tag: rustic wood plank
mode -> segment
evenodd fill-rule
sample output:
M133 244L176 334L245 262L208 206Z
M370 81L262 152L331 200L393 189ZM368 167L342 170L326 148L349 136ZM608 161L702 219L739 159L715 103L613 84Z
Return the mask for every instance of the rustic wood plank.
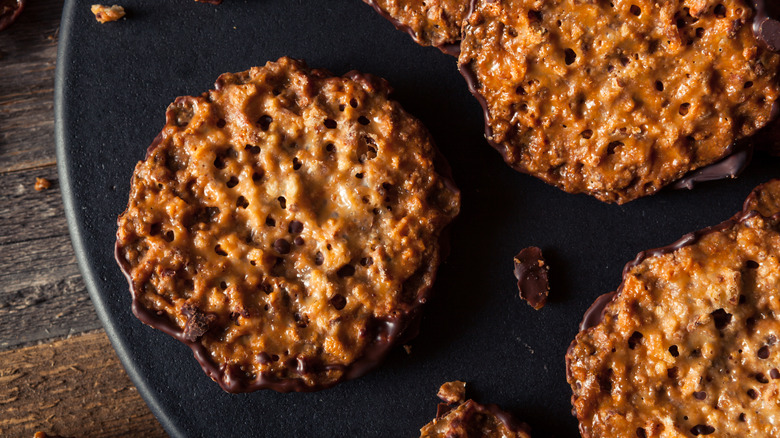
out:
M68 233L54 165L40 168L0 174L0 236L0 350L99 328L100 325L80 276ZM51 188L38 192L34 189L35 177L44 177L53 182Z
M121 437L128 436L161 437L167 436L140 397L119 363L104 332L92 332L45 344L0 353L0 437L32 437L34 432L40 430L52 434L77 437Z
M0 173L51 164L55 161L53 123L53 83L57 46L57 33L64 0L38 0L29 2L17 22L0 34L0 110Z

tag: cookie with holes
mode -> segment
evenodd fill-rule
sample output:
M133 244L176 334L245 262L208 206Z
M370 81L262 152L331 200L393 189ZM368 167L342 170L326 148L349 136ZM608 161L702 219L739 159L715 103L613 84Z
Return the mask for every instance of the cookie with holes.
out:
M502 438L530 438L528 425L518 421L511 415L493 404L483 405L465 397L465 382L454 381L443 384L440 388L437 395L444 402L439 404L436 418L421 429L421 438L461 438L478 437L489 438L493 437Z
M382 79L354 72L338 77L286 57L244 72L219 76L214 89L198 97L180 97L167 109L165 126L133 173L128 208L118 219L116 257L130 284L135 315L144 322L166 332L190 346L207 374L229 393L268 388L283 392L318 390L361 375L381 361L388 349L413 333L423 303L429 294L441 256L442 231L459 211L460 196L449 176L449 169L423 125L388 97L389 87Z
M757 10L748 0L605 0L601 1L475 0L473 11L464 22L459 67L485 111L486 137L510 166L571 193L586 193L605 202L623 203L651 194L692 171L711 165L742 149L738 142L751 136L775 117L773 108L780 94L779 57L752 29ZM724 176L731 176L738 171L723 168ZM743 167L751 154L741 154Z
M583 437L690 437L699 435L769 437L780 436L780 425L773 421L778 412L777 397L780 386L780 217L780 181L774 181L757 188L747 201L742 212L726 222L686 236L670 246L642 253L625 268L623 281L616 292L600 298L588 312L579 333L567 352L567 378L573 391L572 402Z
M468 11L470 0L363 0L383 16L392 22L395 27L406 32L419 44L423 46L436 46L446 53L457 55L458 51L462 22Z

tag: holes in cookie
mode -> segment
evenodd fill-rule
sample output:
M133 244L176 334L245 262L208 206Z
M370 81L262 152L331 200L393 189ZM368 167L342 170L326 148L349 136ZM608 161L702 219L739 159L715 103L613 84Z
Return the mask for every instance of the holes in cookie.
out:
M760 373L755 373L757 374L753 377L760 383L765 384L769 382L769 381L766 376L762 373L758 372Z
M337 274L338 277L342 278L346 278L351 277L355 274L355 269L353 265L347 264L338 269Z
M175 236L173 231L171 229L164 234L164 238L167 242L171 242L174 240Z
M373 265L373 259L370 257L363 257L365 258L361 258L360 263L362 266L367 267Z
M162 226L161 223L155 223L151 224L149 233L152 236L158 235L161 231Z
M760 359L768 359L770 354L770 351L768 346L764 346L759 349L757 353L757 357Z
M523 86L522 85L518 85L515 90L516 94L521 95L525 95L527 94Z
M642 428L637 428L636 431L636 436L639 438L647 438L647 435L644 429Z
M722 330L728 326L732 319L732 315L728 313L723 309L717 309L711 313L715 327L719 330Z
M332 143L328 143L325 148L327 153L332 153L335 151L335 147Z
M315 265L320 266L324 263L324 255L322 254L323 253L319 251L315 254L314 261Z
M591 139L593 135L593 131L591 129L587 129L583 131L580 134L582 138L587 139Z
M261 148L260 147L255 145L251 145L247 144L246 146L245 144L245 150L246 150L250 153L256 155L260 153L261 152Z
M672 345L668 350L670 354L674 357L678 357L679 355L678 345Z
M657 91L662 92L664 91L664 85L662 81L658 80L655 83L655 87Z
M260 181L263 177L264 175L264 171L262 170L257 171L253 172L252 176L252 180L255 182L256 182Z
M354 108L357 108L358 106L358 101L354 98L353 97L350 101L350 106Z
M276 224L275 220L273 217L269 216L268 215L265 221L266 226L274 227Z
M715 428L709 425L701 424L699 424L695 426L689 431L695 436L704 435L709 435L714 433L715 432Z
M281 208L284 209L286 209L286 198L283 196L279 196L277 199Z
M292 220L288 226L288 232L295 234L297 234L301 233L304 229L304 224L301 222L297 220Z
M746 417L745 413L740 413L739 417L738 415L738 419L740 422L744 422L746 421Z
M679 371L677 367L667 368L667 377L671 379L675 379L678 377Z
M215 253L218 255L223 256L227 256L227 254L222 248L219 244L217 244L214 249Z
M297 157L294 157L293 160L293 168L294 170L298 170L301 168L302 164L300 161Z
M620 141L613 141L608 144L607 149L607 154L612 156L615 152L617 148L625 146L624 145L624 143Z
M749 397L754 400L756 400L759 396L759 394L755 389L751 388L746 392Z
M725 18L727 14L727 10L724 4L718 4L714 9L714 13L717 18Z
M228 188L232 188L236 186L237 185L239 181L237 177L233 176L232 175L228 181L227 181L226 185Z
M361 164L368 160L373 159L377 157L377 148L375 143L372 137L368 136L364 136L363 141L358 144L357 152L357 156L358 160Z
M257 125L259 126L261 130L266 131L268 130L273 120L271 116L267 115L262 115L257 121Z
M527 15L529 22L533 23L536 22L541 22L542 20L542 15L540 11L533 10L529 10Z
M688 114L690 110L690 103L684 103L680 105L679 112L680 115L684 116Z
M290 244L287 240L280 238L275 241L273 245L274 249L281 255L285 255L289 253L291 249L291 245Z
M756 269L759 267L759 263L753 260L747 260L745 264L748 269Z
M628 344L629 348L633 350L640 343L643 336L640 332L636 331L635 331L628 340Z
M335 120L328 118L326 119L325 119L323 123L326 128L331 129L336 129L337 127L337 123Z
M705 391L695 391L697 392L693 392L693 397L698 400L705 400L707 396L707 395Z
M574 63L577 59L577 55L575 51L569 48L567 48L564 53L565 57L564 58L566 65L570 65Z
M225 127L226 123L227 122L223 119L219 119L216 123L216 126L221 129Z
M345 104L339 104L338 109L339 107L339 111L343 112L345 110L346 106Z
M226 290L228 287L227 283L225 281L221 281L220 283L220 287L222 290Z
M360 124L365 126L366 125L370 124L370 120L364 116L360 116L359 118L358 116L358 121Z
M223 158L223 157L218 155L215 159L213 163L216 168L219 169L225 169L226 167L226 163Z
M236 202L236 206L244 209L248 207L249 206L249 202L247 200L244 196L239 196Z
M746 81L744 85L744 89L748 89L752 87L755 84L751 81Z
M641 9L636 5L631 5L631 6L629 9L630 13L631 13L636 16L640 16L641 14Z
M303 246L305 243L304 239L302 237L298 236L294 239L294 244L297 246Z
M774 368L769 371L769 373L770 377L774 380L780 379L780 371L776 368Z
M364 175L363 173L356 173L355 176L355 178L360 179L362 179Z
M346 305L346 299L343 295L339 294L335 294L329 301L330 304L337 310L342 310Z
M308 316L304 314L304 315L298 314L300 313L295 312L293 315L294 321L295 319L296 325L300 328L305 328L308 326L309 320Z

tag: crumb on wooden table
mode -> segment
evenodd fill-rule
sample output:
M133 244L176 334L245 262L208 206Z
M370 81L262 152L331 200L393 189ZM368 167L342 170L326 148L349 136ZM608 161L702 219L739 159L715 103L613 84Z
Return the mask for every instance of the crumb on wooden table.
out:
M101 23L105 23L109 22L116 21L125 16L125 11L123 7L118 5L109 6L105 5L97 4L91 5L91 11L95 16L96 20Z
M37 177L36 178L34 187L36 191L40 191L48 189L51 187L51 181L45 178Z

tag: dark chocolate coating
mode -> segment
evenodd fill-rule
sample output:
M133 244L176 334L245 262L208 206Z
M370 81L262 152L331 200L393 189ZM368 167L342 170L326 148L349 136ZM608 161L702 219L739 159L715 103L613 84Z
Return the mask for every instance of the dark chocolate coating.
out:
M548 272L548 268L544 261L541 249L537 247L529 247L520 251L514 258L514 274L517 279L517 286L519 291L520 297L524 299L535 309L540 310L546 303L549 291Z
M780 7L776 2L767 4L767 0L753 0L753 5L756 11L753 24L753 31L757 38L765 44L767 48L773 51L780 51L780 21L776 20Z
M694 171L684 177L673 184L671 188L678 189L693 189L697 183L738 177L747 167L750 163L753 155L753 146L747 142L743 142L738 147L734 147L730 155L718 162Z
M26 0L0 0L0 31L4 30L12 24L20 14L24 8Z

